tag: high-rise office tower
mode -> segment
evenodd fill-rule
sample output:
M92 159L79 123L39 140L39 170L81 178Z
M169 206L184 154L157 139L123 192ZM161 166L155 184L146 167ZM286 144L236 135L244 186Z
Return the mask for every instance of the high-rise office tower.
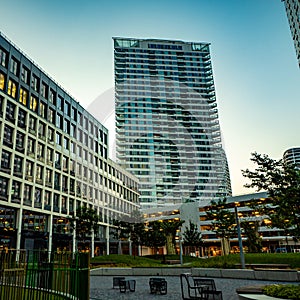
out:
M209 44L166 40L148 39L114 38L115 87L116 115L116 149L117 159L120 164L139 178L140 184L140 202L142 207L151 207L163 204L170 204L214 199L232 194L226 156L221 144L221 137L210 54Z
M285 151L283 155L283 161L287 164L291 165L295 165L298 168L300 168L300 148L298 147L294 147L296 148L290 148Z
M299 66L300 68L300 1L298 0L281 0L284 2L290 27L292 36L294 43Z

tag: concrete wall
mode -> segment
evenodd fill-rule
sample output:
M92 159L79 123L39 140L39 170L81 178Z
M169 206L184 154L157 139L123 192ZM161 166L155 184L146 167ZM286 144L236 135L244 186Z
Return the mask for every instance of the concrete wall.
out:
M283 281L300 282L300 272L293 270L261 270L239 269L225 269L203 268L195 268L173 267L168 268L100 268L92 269L90 273L92 277L93 276L178 276L183 273L190 273L194 276L220 278L236 278L243 279L262 280Z

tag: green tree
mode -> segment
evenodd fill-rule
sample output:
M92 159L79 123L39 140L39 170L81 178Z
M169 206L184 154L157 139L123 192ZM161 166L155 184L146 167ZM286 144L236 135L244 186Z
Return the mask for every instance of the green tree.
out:
M98 230L99 226L99 217L96 210L92 208L89 208L85 206L82 206L76 209L76 216L72 217L70 220L71 227L76 233L76 239L85 243L86 239L90 237L93 231L95 232Z
M246 242L244 245L248 247L248 252L251 253L260 253L262 250L262 241L260 236L258 232L258 230L260 222L258 221L243 221L241 222L241 226L243 229L244 233L247 238Z
M227 202L226 198L216 201L212 200L208 211L206 213L208 219L212 221L212 229L221 240L221 247L223 255L228 255L230 251L230 239L235 233L236 222L234 213L226 209Z
M138 211L133 211L131 215L127 215L123 216L120 220L115 220L113 223L117 228L115 232L115 236L118 240L119 242L122 240L128 240L132 245L137 247L138 249L138 253L140 256L140 247L143 243L144 239L145 229L144 221L142 217L142 214Z
M166 244L167 254L169 255L176 254L176 238L175 240L176 236L177 230L181 227L184 222L183 220L169 220L171 221L160 222L160 226L166 238Z
M244 186L257 189L257 191L264 190L268 192L269 198L264 202L254 202L250 203L251 207L255 208L263 214L268 216L271 221L271 226L284 230L285 234L291 235L296 238L300 238L300 170L293 165L284 164L283 160L275 160L266 155L262 155L254 152L251 159L257 166L253 172L248 169L242 171L244 177L246 177L252 182Z
M195 252L195 250L203 245L201 234L196 224L195 224L190 221L189 223L189 227L186 227L184 232L183 235L183 243L185 247L192 248L192 252Z
M161 247L163 247L166 243L166 238L163 232L162 233L161 225L159 221L152 221L154 222L149 222L149 223L144 233L143 238L143 245L144 245L151 248L155 250L154 252L156 253L158 248Z

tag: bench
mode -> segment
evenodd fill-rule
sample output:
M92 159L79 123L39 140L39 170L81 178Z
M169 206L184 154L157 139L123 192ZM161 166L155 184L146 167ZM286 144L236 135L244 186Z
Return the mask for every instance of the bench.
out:
M113 277L113 290L115 288L119 288L120 284L121 279L122 280L125 280L125 277Z
M222 291L220 291L216 290L216 288L215 283L213 279L210 279L193 276L189 273L184 273L180 275L181 290L182 294L182 299L187 300L195 299L200 300L206 299L213 300L222 300Z
M149 280L150 292L151 294L158 293L158 292L162 295L168 294L167 293L167 281L163 278L150 278Z
M289 264L245 264L245 267L251 269L289 269L291 268ZM235 264L235 266L241 268L241 264Z
M119 281L119 288L121 293L125 293L126 291L135 292L136 281L132 279L124 279Z
M180 260L166 260L164 261L161 262L167 264L171 265L176 264L180 264Z

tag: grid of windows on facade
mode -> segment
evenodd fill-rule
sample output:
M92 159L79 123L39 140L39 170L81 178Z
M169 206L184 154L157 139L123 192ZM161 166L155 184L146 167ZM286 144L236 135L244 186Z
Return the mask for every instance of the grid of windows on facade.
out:
M23 194L23 204L64 213L73 212L75 205L75 200L78 196L84 201L103 202L104 195L116 191L125 198L137 204L137 180L131 179L121 171L117 170L107 159L108 132L101 124L88 114L68 95L64 91L45 75L24 56L8 47L5 49L5 42L1 39L0 50L0 93L0 114L5 122L1 124L1 139L4 147L0 149L1 165L1 170L4 174L0 177L1 183L1 197L16 203L20 203ZM112 197L111 202L116 207L124 206L120 197ZM135 195L130 196L128 191L131 185ZM125 209L130 211L130 205Z
M121 165L134 174L140 179L141 203L166 202L179 203L183 201L197 201L231 194L229 171L225 153L221 147L221 138L209 47L208 43L188 43L176 41L144 40L115 38L115 77L116 95L117 157Z

